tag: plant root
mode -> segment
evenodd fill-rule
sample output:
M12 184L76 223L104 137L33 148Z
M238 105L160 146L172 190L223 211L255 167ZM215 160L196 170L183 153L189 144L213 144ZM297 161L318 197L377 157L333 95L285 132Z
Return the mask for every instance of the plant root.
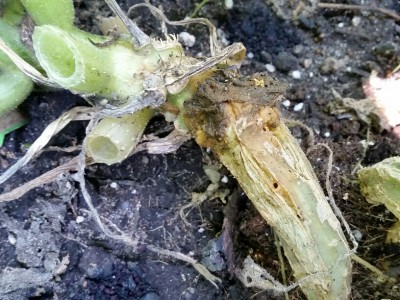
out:
M16 188L9 192L0 195L0 202L8 202L19 198L29 191L33 189L57 180L57 176L65 172L76 171L78 167L77 160L77 156L66 163L53 169L30 181Z
M397 21L400 21L400 17L395 11L388 9L378 7L370 5L371 6L361 5L352 5L333 3L325 3L321 2L317 4L319 8L323 8L341 10L351 10L368 11L377 12L383 14L392 18Z
M92 118L93 113L95 110L94 108L86 107L76 107L64 113L57 119L48 125L40 136L31 146L25 155L16 163L6 171L0 176L0 184L4 183L7 180L30 161L37 154L46 146L50 139L60 131L67 125L72 121L79 120L88 120Z
M355 253L358 247L358 243L353 234L348 223L345 219L342 213L336 204L333 195L333 191L330 180L330 177L333 165L333 153L331 149L328 145L324 144L317 144L306 152L308 153L320 147L325 148L328 152L328 158L327 169L326 174L325 185L328 195L328 202L339 221L344 228L350 239L353 245L353 248L348 255L352 256L351 255Z

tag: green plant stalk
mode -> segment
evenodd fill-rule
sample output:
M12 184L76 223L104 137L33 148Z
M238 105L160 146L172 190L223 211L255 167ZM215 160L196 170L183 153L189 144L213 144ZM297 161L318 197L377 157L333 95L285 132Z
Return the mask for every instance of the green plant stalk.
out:
M263 218L274 228L281 241L286 256L294 272L294 276L299 281L305 277L314 274L302 282L300 286L309 299L348 299L350 291L351 271L350 250L340 225L327 201L310 164L298 144L280 118L278 110L273 107L264 107L254 103L246 103L237 98L217 103L213 99L219 98L216 91L209 94L203 91L214 90L218 83L212 82L201 86L197 95L190 101L185 103L186 123L200 145L204 147L210 147L218 156L221 161L232 173ZM226 87L219 90L229 93L230 83L226 81Z
M384 204L388 210L389 210L400 220L400 157L391 157L380 162L372 166L361 169L358 173L358 178L360 185L361 192L366 198L369 203L374 204ZM397 221L388 231L386 242L391 243L400 243L400 221Z
M8 66L7 68L2 68L2 65L0 61L0 117L5 113L14 109L21 103L23 102L33 89L33 82L22 72L19 69Z
M36 25L54 25L63 29L70 30L74 27L73 23L74 19L74 8L72 0L20 0L24 6L28 13L33 19Z
M30 94L33 87L32 81L21 71L17 68L7 55L0 51L0 115L1 115L15 108L26 99L25 98ZM32 64L36 64L36 60L34 59L33 55L21 42L19 38L19 32L17 27L10 25L6 20L0 19L0 37L21 57Z
M20 1L18 0L3 0L3 2L0 6L0 10L2 10L2 14L1 18L11 26L15 26L19 25L25 13L24 8Z
M97 125L88 135L86 139L86 148L88 156L92 157L96 163L104 163L109 165L120 162L127 158L131 152L136 146L140 139L147 124L154 114L154 111L150 109L144 109L132 114L128 114L120 118L111 117L107 117L101 120Z
M15 26L10 25L6 20L0 19L0 36L9 47L15 52L23 59L29 63L34 66L38 65L37 61L32 52L21 42L19 29ZM8 56L1 51L0 52L0 61L4 63L12 63Z
M168 60L180 58L183 50L178 42L172 43L170 47L159 49L150 45L148 48L136 51L129 46L118 43L105 47L96 46L83 34L76 31L71 32L49 25L35 27L33 38L33 44L37 58L49 77L61 86L76 93L87 94L93 94L110 99L121 101L125 103L129 102L144 92L144 82L146 76L160 69Z

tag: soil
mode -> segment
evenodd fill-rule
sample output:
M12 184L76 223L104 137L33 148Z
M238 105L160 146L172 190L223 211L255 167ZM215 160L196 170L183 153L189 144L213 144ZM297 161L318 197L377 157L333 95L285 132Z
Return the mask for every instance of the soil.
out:
M141 152L114 166L96 165L88 167L86 172L87 186L100 215L114 223L123 231L149 244L183 253L206 263L223 282L217 290L188 264L151 253L144 245L134 249L122 243L108 238L102 233L89 213L73 174L68 173L43 187L32 190L16 201L0 204L0 266L3 272L0 277L1 299L210 299L249 299L258 291L245 288L231 272L248 255L281 281L280 265L272 229L260 217L235 181L224 168L219 171L228 179L220 183L220 189L228 189L232 195L227 202L216 199L207 201L187 212L187 224L179 215L180 209L191 201L192 193L205 191L210 183L203 166L215 161L211 153L199 148L194 141L188 141L175 154L153 155ZM363 99L362 83L374 69L382 76L399 64L399 43L400 27L393 19L378 13L362 11L315 9L313 14L284 20L295 11L286 2L254 0L233 0L233 8L227 9L223 1L209 1L198 12L198 16L209 18L220 30L220 36L229 42L242 42L247 49L247 57L241 69L243 74L265 71L272 66L277 70L272 74L290 85L285 101L280 104L283 117L301 121L315 132L317 143L327 143L335 153L331 180L335 198L350 226L359 236L358 255L397 279L400 273L399 246L385 244L387 229L397 220L383 206L371 206L361 195L353 170L360 159L363 166L371 165L391 156L400 155L400 142L388 132L373 129L369 137L370 145L364 155L363 141L367 139L368 125L352 114L334 115L326 108L335 101L332 88L344 97ZM28 125L8 135L0 152L0 165L2 172L18 160L51 121L70 108L85 103L81 98L64 91L48 92L41 90L32 94L22 107L32 121ZM399 284L380 282L374 274L354 262L351 299L400 299ZM0 192L6 192L72 158L76 153L46 151L0 188ZM93 32L98 32L96 25L100 17L112 15L103 1L76 1L77 26ZM200 1L184 0L152 1L156 6L160 5L171 20L180 20L191 14ZM84 136L85 122L76 122L69 125L51 141L51 146L66 147L79 144ZM208 54L206 29L200 26L170 28L175 34L185 30L197 37L194 47L185 50L193 56ZM323 186L325 180L327 156L322 150L315 150L308 155ZM224 253L219 240L224 218L230 220L233 230L233 248ZM158 22L144 9L139 10L135 19L147 33L159 31ZM363 1L354 0L350 4L375 5L400 12L400 7L395 0ZM167 130L172 127L161 118L156 118L147 129L148 133ZM285 299L283 294L264 291L251 299ZM290 299L305 299L299 288L289 293ZM307 136L297 126L292 132L301 142ZM67 257L66 268L54 276L55 267ZM124 10L138 1L119 1ZM292 281L290 269L286 262L286 276Z

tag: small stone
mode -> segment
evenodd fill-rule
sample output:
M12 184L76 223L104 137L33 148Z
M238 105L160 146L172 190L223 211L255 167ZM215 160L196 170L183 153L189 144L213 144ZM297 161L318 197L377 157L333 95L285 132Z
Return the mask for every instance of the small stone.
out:
M361 22L361 17L357 16L356 16L354 17L353 17L351 21L353 26L355 27L359 25Z
M209 241L206 247L202 249L202 254L203 258L201 262L206 267L212 272L219 271L223 270L226 266L224 259L221 255L222 251L223 251L222 246L222 240L220 239L214 239Z
M106 106L108 104L108 100L107 99L104 99L100 100L99 104L102 106Z
M150 160L147 156L143 156L142 159L141 158L143 164L146 165L148 164Z
M249 59L253 59L254 57L254 53L250 52L247 53L247 58Z
M324 135L324 137L328 138L329 136L330 138L331 134L330 132L326 132L322 135Z
M272 61L273 59L272 60L272 55L266 51L264 50L262 50L260 54L261 54L261 58L263 62L267 62L268 63Z
M301 77L301 72L297 70L296 70L291 73L293 74L291 74L294 79L300 79Z
M304 59L303 64L304 68L306 69L310 68L312 64L312 59L310 58L306 58L308 59Z
M159 295L158 295L155 293L151 292L140 298L140 300L158 300L160 299Z
M114 270L113 262L109 254L101 249L92 247L87 249L86 250L81 258L78 266L81 271L85 273L88 278L97 279L105 279L111 276Z
M182 295L181 299L184 300L194 300L199 298L194 295L196 291L194 288L190 287L187 289L186 289Z
M313 72L309 72L309 76L311 79L314 75L314 73Z
M276 69L274 65L270 64L266 64L265 67L268 72L273 73L277 70Z
M302 102L297 104L296 104L293 109L297 112L302 110L304 106L304 103Z
M15 245L17 241L16 237L12 234L9 234L8 236L8 240L10 244Z
M337 67L337 60L333 57L327 57L324 61L321 67L320 68L321 73L324 74L330 74L336 71Z
M110 185L111 188L116 189L118 188L118 184L116 182L112 182Z
M357 230L353 230L352 233L354 237L357 241L360 241L362 239L363 235L361 231Z
M223 176L221 180L222 183L228 183L228 177L227 176Z
M343 22L340 22L340 24L339 22L337 26L340 28L343 28L345 24Z
M84 222L85 218L82 216L78 216L75 221L76 221L77 224Z
M289 99L288 101L287 99L283 101L282 100L282 105L287 108L289 107L291 103Z
M304 46L300 44L298 45L296 45L293 49L293 53L298 56L304 52Z
M289 52L283 51L278 54L274 61L274 63L277 69L284 72L289 72L289 71L297 69L298 65L298 63L297 59L294 55Z
M181 32L180 34L179 32L178 38L179 42L180 42L185 46L191 48L189 47L193 47L196 41L196 37L187 32Z
M227 10L228 8L228 10L233 8L234 5L233 0L225 0L225 6Z
M347 193L345 193L342 198L344 200L348 200L349 198L349 194Z
M198 229L199 234L200 233L202 233L206 230L202 227Z
M230 43L229 39L228 41L228 37L227 35L222 29L218 28L217 31L217 36L219 41L221 41L221 42L224 46L228 46Z

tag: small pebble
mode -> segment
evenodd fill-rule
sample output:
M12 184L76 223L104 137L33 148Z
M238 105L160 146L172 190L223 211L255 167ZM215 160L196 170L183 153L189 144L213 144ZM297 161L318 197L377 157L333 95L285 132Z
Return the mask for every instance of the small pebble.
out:
M302 54L304 50L304 46L300 44L298 45L296 45L293 49L293 53L299 55L297 54Z
M228 8L228 10L233 8L234 5L233 0L225 0L225 6L227 10Z
M147 156L143 156L141 160L142 160L142 163L146 165L147 164L148 164L150 160Z
M274 65L270 64L266 64L265 67L268 72L273 73L277 70L276 69Z
M77 224L84 222L85 218L82 216L78 216L75 221L76 221Z
M292 70L294 70L298 68L298 61L296 57L294 55L289 52L284 51L279 53L278 54L274 60L274 64L277 69L284 72L288 72Z
M301 77L301 72L297 70L296 70L292 72L292 77L295 79L300 79Z
M108 100L107 99L104 99L100 100L99 104L103 106L106 106L108 104Z
M252 52L248 52L247 54L247 58L249 59L253 59L254 58L254 54Z
M78 266L81 271L85 273L88 278L97 279L105 279L111 276L114 271L114 267L113 262L110 255L106 252L98 248L91 247L86 249L84 253L79 262Z
M353 26L355 27L359 25L361 21L361 17L357 16L356 16L354 17L353 17L351 21Z
M151 292L140 298L140 300L158 300L161 298L155 293Z
M228 183L228 177L227 176L223 176L221 180L222 183Z
M230 44L230 40L229 42L227 35L222 29L218 28L217 31L217 36L219 40L224 46L228 46Z
M347 193L345 193L342 198L344 200L348 200L349 198L349 194Z
M304 106L304 103L301 102L301 103L296 104L293 109L297 112L302 110Z
M314 73L313 72L309 72L309 76L311 79L314 75Z
M357 241L361 241L361 240L363 236L362 232L358 230L353 230L352 232L354 237Z
M289 99L288 101L287 99L283 101L282 100L282 105L288 108L289 107L291 103Z
M12 234L9 234L8 236L8 240L10 244L15 245L17 241L16 237Z
M303 64L304 68L307 69L310 67L311 67L312 63L312 59L308 58L306 59L304 59Z
M116 182L112 182L110 185L111 188L116 189L118 188L118 184Z
M181 32L180 34L179 32L178 38L179 42L180 42L185 46L191 48L189 47L193 47L196 41L196 37L187 32Z
M344 23L342 22L341 21L338 25L339 28L343 28L344 27Z
M198 229L199 234L200 233L202 233L206 230L202 227Z
M331 134L330 132L326 132L322 135L324 135L324 137L328 138L329 136L330 138Z
M338 62L336 58L332 57L327 57L324 61L320 68L320 70L322 74L330 74L334 72L338 69Z

